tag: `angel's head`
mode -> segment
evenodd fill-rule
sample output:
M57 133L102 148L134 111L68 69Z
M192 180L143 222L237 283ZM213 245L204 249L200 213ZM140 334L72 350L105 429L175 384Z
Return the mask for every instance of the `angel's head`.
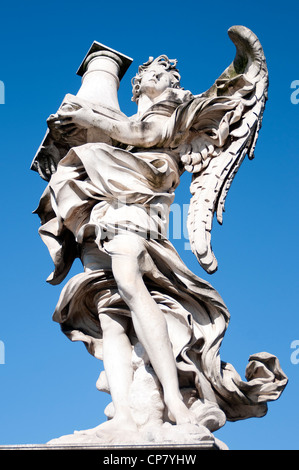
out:
M143 93L147 95L151 98L155 98L168 88L181 88L180 83L180 74L176 67L177 60L170 60L166 55L162 55L157 58L150 57L148 61L142 65L139 66L137 75L132 79L133 93L132 101L138 102L139 98Z

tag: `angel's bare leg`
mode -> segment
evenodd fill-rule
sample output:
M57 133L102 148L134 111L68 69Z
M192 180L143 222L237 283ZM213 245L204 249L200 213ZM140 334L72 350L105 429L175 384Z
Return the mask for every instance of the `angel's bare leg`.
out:
M77 434L89 435L96 433L99 437L104 433L107 439L107 434L113 437L120 431L133 432L137 432L137 426L131 414L129 404L129 392L132 381L133 373L132 362L132 346L126 333L127 329L128 319L122 316L105 314L101 313L99 316L103 333L103 359L105 371L114 407L114 417L111 419L99 425L94 428L77 432Z
M149 357L151 363L161 383L164 394L164 400L172 417L178 425L180 424L192 421L192 415L183 402L179 389L176 365L164 315L150 294L144 283L140 263L144 249L138 236L130 235L120 235L115 237L113 241L109 243L107 247L112 257L112 269L120 294L129 307L131 312L133 324L138 338L143 345Z
M102 430L107 430L108 428L138 430L130 412L129 403L129 392L133 377L132 358L132 349L131 344L126 333L128 320L127 318L115 315L105 314L99 314L100 321L103 332L103 359L105 371L107 378L114 407L115 414L112 420L99 426Z
M102 424L93 429L81 432L90 434L96 431L103 431L119 429L125 429L136 430L136 425L131 415L129 405L129 391L132 381L133 376L132 359L132 346L129 340L127 333L130 321L129 319L121 315L105 313L99 311L99 318L103 334L103 359L105 371L109 386L115 412L114 418ZM105 252L99 250L96 244L92 243L85 243L82 249L82 260L86 272L90 272L100 269L111 269L111 257Z

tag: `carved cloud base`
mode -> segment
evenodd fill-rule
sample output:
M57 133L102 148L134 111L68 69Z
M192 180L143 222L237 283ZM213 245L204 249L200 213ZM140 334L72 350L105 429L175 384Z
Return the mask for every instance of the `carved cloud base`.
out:
M192 388L182 388L181 392L185 403L193 414L196 424L184 424L176 425L169 419L163 399L163 395L160 384L149 362L141 343L137 343L133 349L132 362L134 369L134 375L129 398L130 411L138 430L123 429L119 426L113 425L114 409L112 401L106 408L105 413L109 420L92 429L80 431L76 431L72 434L51 440L48 444L55 445L67 444L96 445L193 445L205 443L212 448L226 448L225 444L221 443L211 433L223 426L226 421L225 415L216 404L200 400ZM106 378L105 372L102 372L97 382L97 389L109 393L109 388Z
M75 431L74 434L66 435L59 438L53 439L46 445L57 446L73 445L80 446L92 445L103 446L179 446L198 445L199 447L223 450L227 450L227 446L222 442L215 438L209 430L203 426L190 424L178 425L172 425L169 423L165 423L160 426L157 425L138 432L119 431L115 433L99 433L97 428L84 431Z

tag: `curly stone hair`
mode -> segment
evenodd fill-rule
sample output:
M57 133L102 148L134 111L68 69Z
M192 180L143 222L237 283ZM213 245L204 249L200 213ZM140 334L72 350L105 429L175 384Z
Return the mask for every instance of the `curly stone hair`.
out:
M181 77L177 68L176 69L177 59L170 59L165 55L161 55L155 59L151 56L148 61L143 64L139 66L137 74L133 77L132 82L133 91L132 101L135 101L137 104L140 94L140 84L142 77L143 73L149 69L157 65L162 66L171 74L171 88L181 88L180 81Z

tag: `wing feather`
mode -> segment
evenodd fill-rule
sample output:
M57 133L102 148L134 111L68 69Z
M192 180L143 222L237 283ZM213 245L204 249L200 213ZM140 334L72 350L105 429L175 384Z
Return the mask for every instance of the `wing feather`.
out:
M266 62L262 47L257 37L249 29L242 26L234 26L227 32L236 46L236 55L234 61L223 73L211 88L199 97L211 100L211 107L205 107L204 125L199 114L199 121L192 126L200 132L189 141L188 156L188 165L184 168L194 174L190 188L192 196L190 202L187 224L191 248L201 265L209 274L217 271L217 261L211 247L211 234L213 218L215 213L219 223L222 224L226 197L233 180L247 154L250 159L254 158L254 151L261 125L267 96L268 82L268 75ZM200 142L205 142L210 137L210 146L203 159L201 152L193 151L201 148ZM226 105L221 112L223 100L219 102L219 115L212 112L218 97L227 98ZM212 128L215 135L208 135L208 130ZM234 105L228 110L230 102Z

